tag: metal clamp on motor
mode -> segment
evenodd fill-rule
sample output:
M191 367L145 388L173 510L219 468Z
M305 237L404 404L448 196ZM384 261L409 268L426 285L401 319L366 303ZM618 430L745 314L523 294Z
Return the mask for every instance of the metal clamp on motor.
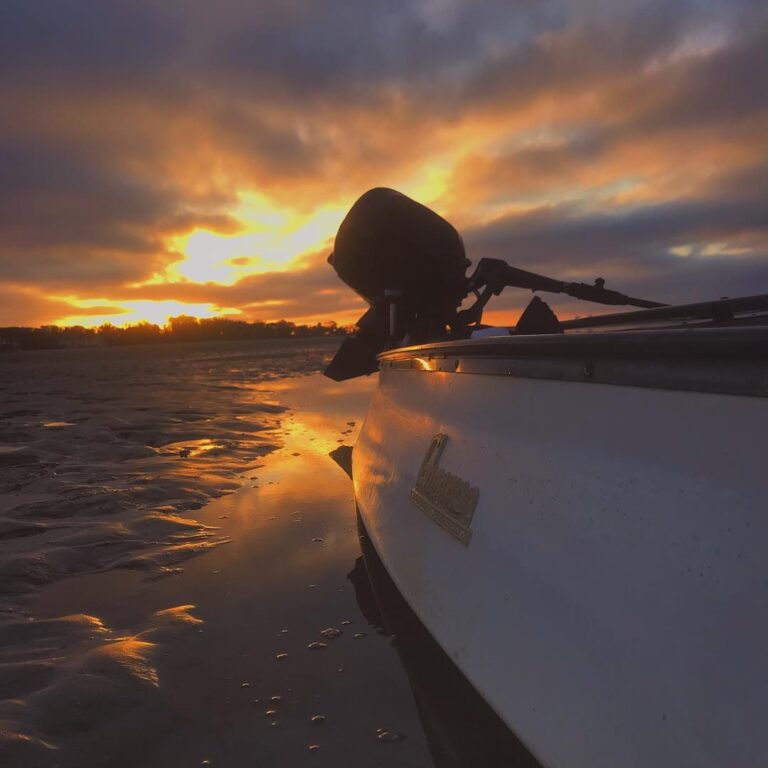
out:
M402 291L395 289L385 289L384 296L388 303L389 307L389 329L388 348L394 348L398 346L402 336L398 334L398 299L402 298Z

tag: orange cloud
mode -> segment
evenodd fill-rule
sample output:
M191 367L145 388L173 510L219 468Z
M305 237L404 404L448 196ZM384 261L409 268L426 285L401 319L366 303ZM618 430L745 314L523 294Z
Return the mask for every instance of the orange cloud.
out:
M72 23L86 12L65 0L36 13L18 3L3 21L8 40L0 53L5 75L0 91L0 271L6 282L2 323L158 320L177 310L200 316L225 312L250 319L351 319L363 308L359 299L341 286L324 260L339 222L356 197L369 186L393 186L446 214L465 234L470 256L492 255L574 276L607 275L619 287L671 298L754 285L768 257L763 176L768 164L768 85L766 11L745 0L696 4L649 4L626 0L597 9L560 0L550 3L394 4L388 8L337 0L322 8L303 3L230 4L214 18L196 1L159 11L151 2L87 3L87 24ZM499 311L515 313L518 305L505 297Z

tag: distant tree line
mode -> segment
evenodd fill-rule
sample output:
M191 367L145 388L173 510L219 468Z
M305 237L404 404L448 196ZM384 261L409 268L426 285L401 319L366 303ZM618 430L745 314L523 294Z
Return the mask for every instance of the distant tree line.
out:
M284 320L273 322L249 322L220 318L199 319L191 316L181 315L170 319L165 326L144 322L123 327L118 327L108 323L96 328L86 328L82 326L61 327L50 325L37 328L21 327L0 328L0 351L52 349L97 346L111 346L198 341L327 337L345 335L348 330L332 321L310 325L300 325Z

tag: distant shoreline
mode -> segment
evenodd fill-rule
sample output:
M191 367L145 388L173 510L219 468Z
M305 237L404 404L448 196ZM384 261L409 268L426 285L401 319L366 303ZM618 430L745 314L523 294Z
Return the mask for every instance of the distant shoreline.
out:
M285 341L342 337L348 335L348 329L331 322L308 325L298 325L287 321L251 323L214 318L201 320L185 316L170 319L164 327L148 323L141 323L120 328L110 325L104 325L97 328L45 326L39 328L19 327L0 327L0 353L21 352L41 350L74 349L145 345L161 345L188 342L205 342L279 340Z
M343 336L308 336L304 337L271 338L178 340L159 343L135 343L119 345L100 345L15 349L6 349L0 346L0 360L21 359L36 353L58 353L75 356L79 353L89 353L118 354L122 351L156 350L160 358L163 350L167 350L169 356L174 356L186 347L193 347L219 349L226 351L228 347L241 347L262 346L268 349L272 346L285 348L295 345L297 349L303 345L309 347L321 346L326 343L331 350L342 341Z

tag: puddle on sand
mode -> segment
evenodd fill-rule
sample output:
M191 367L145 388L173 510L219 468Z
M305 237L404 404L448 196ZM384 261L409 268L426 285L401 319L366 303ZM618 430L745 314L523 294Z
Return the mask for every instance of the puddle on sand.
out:
M348 577L361 553L351 483L327 454L341 443L352 445L376 382L374 377L336 385L318 375L274 381L260 389L267 395L293 408L282 419L283 448L262 459L260 468L243 472L241 489L194 512L197 521L217 527L230 542L185 563L181 573L151 583L128 571L70 578L44 588L31 608L39 618L80 612L99 617L116 630L140 624L148 614L171 605L193 605L200 628L166 639L156 663L164 717L149 709L144 723L139 712L132 722L133 733L121 733L99 744L98 754L58 753L58 765L167 766L211 765L328 766L353 765L425 768L433 764L407 677L389 637L372 631L356 600L355 587ZM379 738L383 728L398 739ZM326 645L320 653L309 648L314 643ZM346 627L338 634L324 630Z

